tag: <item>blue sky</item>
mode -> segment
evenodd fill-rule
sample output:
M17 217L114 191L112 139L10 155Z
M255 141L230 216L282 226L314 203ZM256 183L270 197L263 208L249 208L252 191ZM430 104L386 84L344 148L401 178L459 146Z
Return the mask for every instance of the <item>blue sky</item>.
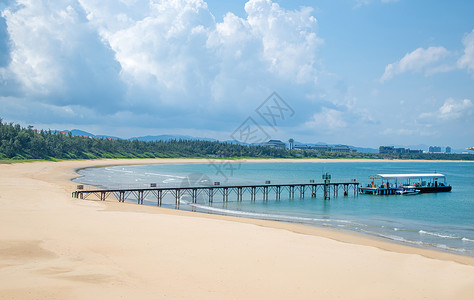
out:
M181 134L229 140L244 129L260 132L262 137L286 140L291 137L301 142L314 143L319 141L373 147L390 144L403 145L425 144L463 148L474 145L474 1L344 0L338 1L280 0L221 1L183 0L142 1L132 0L68 0L62 1L30 0L0 1L0 118L44 129L83 129L94 133L125 137L166 134Z

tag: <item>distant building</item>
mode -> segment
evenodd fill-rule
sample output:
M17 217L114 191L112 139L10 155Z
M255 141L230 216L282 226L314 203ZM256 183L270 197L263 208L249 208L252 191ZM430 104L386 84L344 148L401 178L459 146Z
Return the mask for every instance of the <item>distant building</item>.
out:
M327 145L316 145L312 147L311 146L311 150L320 151L331 151L331 147Z
M392 153L406 153L410 150L409 149L403 148L396 148L392 149L395 151Z
M357 150L345 145L337 145L333 146L325 145L316 145L312 146L306 145L294 145L294 149L297 150L309 150L316 151L337 152L344 152L348 153L357 152Z
M395 153L394 148L393 146L380 146L379 149L379 153L382 154Z
M441 151L441 147L437 146L430 146L429 148L429 152L432 153L440 153Z
M445 153L451 153L452 149L450 146L447 146L445 149Z
M294 149L297 150L310 150L311 147L307 145L294 145Z
M397 154L404 153L423 153L423 151L421 150L412 150L408 148L396 148L393 146L380 146L379 149L379 153L382 154L392 154L399 153Z
M294 148L294 139L290 138L289 141L289 150L293 150Z
M330 151L337 152L344 152L348 153L352 152L352 149L349 147L345 145L336 145L330 149L332 150Z
M380 146L379 149L379 153L383 154L400 153L405 153L409 152L409 149L403 148L396 148L393 146Z
M277 149L286 149L286 144L279 140L270 140L262 145Z

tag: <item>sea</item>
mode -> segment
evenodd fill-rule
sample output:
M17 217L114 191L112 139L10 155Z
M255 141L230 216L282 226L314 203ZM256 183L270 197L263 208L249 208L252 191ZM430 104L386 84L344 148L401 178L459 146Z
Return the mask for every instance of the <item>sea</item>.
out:
M206 161L197 164L165 164L118 166L81 169L75 182L92 185L103 188L148 188L152 184L162 187L208 186L218 182L222 185L264 184L267 180L273 183L308 183L312 180L322 183L322 175L327 173L331 175L331 182L358 180L362 184L369 184L369 175L380 174L432 173L445 174L447 182L453 187L451 192L412 195L408 196L396 195L373 195L359 194L350 189L346 197L341 189L336 197L332 191L330 200L324 200L321 188L314 197L307 190L303 198L296 191L293 199L285 189L278 200L274 192L265 200L260 192L254 201L248 192L244 193L242 201L238 201L236 193L229 194L228 201L224 201L221 194L215 194L212 204L209 203L207 194L198 195L197 203L193 203L189 195L183 195L178 203L173 195L169 194L164 197L162 207L202 212L296 223L339 230L352 231L402 244L454 253L474 257L474 162L369 162L285 162L279 163L229 162L225 161L219 162ZM157 206L157 198L150 194L144 201L145 205ZM126 201L136 202L133 198Z

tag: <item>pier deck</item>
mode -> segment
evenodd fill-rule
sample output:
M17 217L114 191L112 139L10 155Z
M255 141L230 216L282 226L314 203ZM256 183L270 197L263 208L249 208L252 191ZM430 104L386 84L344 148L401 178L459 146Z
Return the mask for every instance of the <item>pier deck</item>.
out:
M85 199L91 196L103 201L110 197L114 197L120 202L127 200L134 200L139 204L143 204L144 199L149 197L155 200L158 206L161 206L164 196L169 194L174 197L176 206L179 206L180 198L186 195L191 197L193 203L196 203L199 196L203 196L211 205L216 195L222 195L222 200L225 202L229 201L229 195L236 194L236 201L242 201L245 194L250 196L250 200L255 201L259 194L263 200L268 200L270 195L274 195L276 200L280 200L282 192L288 193L289 198L294 198L295 194L301 198L308 194L312 197L317 197L318 193L322 194L322 199L329 200L331 196L337 197L341 189L344 196L348 196L351 189L355 197L359 192L359 183L355 178L349 181L317 183L313 182L307 183L273 184L241 185L223 185L201 186L171 187L131 188L121 189L103 189L81 190L79 189L72 193L72 197L76 198Z
M371 187L361 187L360 189L360 193L366 194L381 195L395 195L397 190L399 190L399 188L389 188Z

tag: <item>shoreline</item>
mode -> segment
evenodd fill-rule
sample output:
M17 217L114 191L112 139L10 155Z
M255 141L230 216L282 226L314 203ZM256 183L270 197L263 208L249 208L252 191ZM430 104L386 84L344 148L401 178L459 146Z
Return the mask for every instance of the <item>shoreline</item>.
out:
M236 216L206 212L200 212L147 205L140 205L133 203L118 203L112 200L105 201L107 209L121 211L120 205L127 204L127 205L149 207L151 211L144 209L143 212L152 213L154 209L165 210L159 212L174 215L188 214L206 218L224 220L287 230L297 233L326 237L340 242L355 243L366 246L374 246L382 250L390 251L408 254L418 254L428 258L447 260L474 266L474 257L440 250L411 246L404 243L371 235L348 230L332 228L325 228L314 225L302 224L295 223L276 220L269 220L240 216ZM320 162L330 163L337 162L354 162L354 160L341 161L341 159L313 159L281 159L270 159L244 160L240 161L236 160L207 160L203 162L198 159L186 160L188 159L174 159L163 161L160 158L160 162L144 163L145 165L152 164L195 164L226 161L238 163L273 163L296 162ZM89 166L75 169L76 175L79 170L91 168L98 168L110 166L139 165L134 163L123 163ZM397 162L411 162L414 160L401 160ZM419 160L419 162L433 162L428 160ZM367 160L362 159L356 162L364 162ZM386 162L386 160L377 160L377 162Z
M474 163L474 160L442 160L412 159L379 159L357 158L339 158L335 159L331 158L245 158L241 159L237 158L207 158L203 157L201 158L103 158L87 160L86 159L72 160L0 160L0 165L5 164L19 164L26 163L49 162L78 162L85 161L94 162L101 161L105 162L110 161L120 161L120 163L114 164L107 164L103 166L127 165L134 164L132 165L149 164L148 161L164 161L162 162L156 162L153 164L174 163L204 163L204 161L211 162L253 162L260 163L289 162L293 163L302 162L326 162L330 163L335 162L398 162L402 163L407 162L428 162L439 163L443 162L458 163ZM101 167L101 165L91 165L93 166L80 167L79 169Z
M73 199L70 193L75 190L75 183L70 180L77 176L76 169L98 166L170 163L206 163L201 159L128 159L120 160L37 162L26 164L0 164L0 298L61 298L84 299L92 295L110 298L206 298L210 299L233 298L316 298L383 298L387 299L412 298L469 299L474 292L474 258L402 245L349 233L295 224L184 211L127 203Z
M364 246L375 247L381 250L405 254L416 254L428 258L454 262L466 265L474 266L474 257L439 250L417 247L408 245L380 237L348 230L322 227L296 223L274 220L268 220L262 219L201 212L197 212L152 206L148 205L140 205L132 203L118 203L106 201L107 210L116 211L123 211L121 205L130 205L130 209L135 212L140 212L154 214L163 214L181 216L186 216L229 221L234 222L284 230L299 234L308 235L327 238L336 241ZM145 208L137 210L136 206Z

